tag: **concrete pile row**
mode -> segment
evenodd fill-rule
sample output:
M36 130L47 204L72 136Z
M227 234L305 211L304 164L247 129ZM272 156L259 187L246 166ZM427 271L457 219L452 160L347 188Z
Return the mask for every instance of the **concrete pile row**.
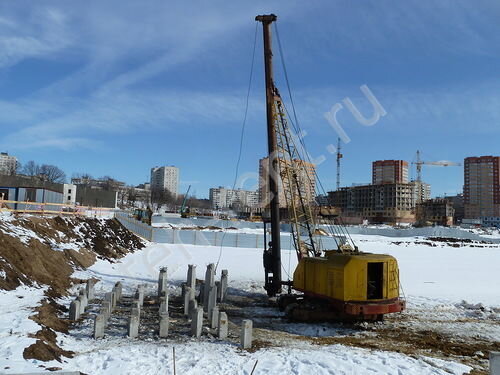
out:
M84 313L86 308L90 301L91 301L95 298L94 293L94 287L95 283L94 280L88 280L84 288L80 288L78 292L78 296L71 302L69 312L69 319L74 321L79 320L80 316Z
M131 308L130 317L128 321L127 329L127 333L128 337L132 338L136 338L138 336L141 313L144 303L145 288L144 285L139 285L135 291L133 295L133 299L131 303Z
M225 301L227 297L228 275L228 270L222 270L220 282L215 280L215 264L209 264L206 270L204 282L200 283L198 299L196 299L196 265L188 265L187 282L182 284L182 295L184 307L184 315L188 317L191 321L191 334L197 338L201 337L205 315L211 329L216 329L219 340L225 340L228 335L228 318L226 312L220 311L217 304ZM244 349L252 348L252 320L244 320L242 325L241 338L241 344Z
M118 303L121 301L123 288L121 282L117 282L114 286L111 292L105 293L104 297L99 313L95 316L94 321L94 331L93 336L95 339L104 337L105 328L108 324L110 318Z
M169 312L168 308L169 302L168 287L167 272L167 268L165 267L160 269L158 284L159 312L160 320L159 335L161 338L165 338L168 336L169 326Z
M192 336L200 338L202 334L204 323L217 333L217 337L221 340L227 340L229 321L226 312L220 310L218 303L222 303L227 299L228 271L222 269L220 281L215 281L215 264L208 264L204 281L199 282L199 293L197 290L196 265L188 265L187 282L182 284L182 293L183 311L190 324ZM95 316L93 338L98 339L104 337L104 332L113 311L122 298L122 284L118 281L110 292L106 293L99 313ZM169 331L169 295L168 290L167 267L162 267L159 272L157 294L159 322L159 337L164 338L168 337ZM131 338L137 338L139 334L139 328L142 310L144 305L145 289L144 285L139 285L133 295L130 310L130 315L127 326L127 336ZM247 349L252 348L252 320L243 320L240 339L242 348ZM81 304L76 299L74 308L80 308ZM86 306L85 298L89 295L85 292L82 297ZM93 285L90 289L93 299Z

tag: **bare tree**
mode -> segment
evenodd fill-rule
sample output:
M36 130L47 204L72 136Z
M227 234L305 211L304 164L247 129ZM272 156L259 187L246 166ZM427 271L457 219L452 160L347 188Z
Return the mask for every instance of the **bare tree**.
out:
M22 165L18 160L16 163L16 167L15 174L19 174L22 173L23 166Z
M122 184L117 180L109 176L104 176L99 179L101 182L101 187L105 190L113 191L114 190L119 190Z
M155 189L151 191L151 199L152 203L155 203L159 205L166 204L173 205L177 203L175 198L171 192L165 189Z
M31 177L35 177L39 176L40 172L40 166L33 161L31 160L32 161L28 161L24 166L22 170L23 174L24 174Z
M14 176L20 173L21 173L22 167L21 163L18 161L16 161L16 164L12 166L9 167L7 175Z
M43 164L40 168L40 171L39 175L45 180L49 182L56 183L65 183L66 179L66 174L61 169L56 166L52 165Z
M82 179L86 180L93 179L93 176L87 173L73 173L72 175L72 179Z
M94 179L93 176L87 173L73 173L71 180L71 183L74 183L83 186L88 186L90 185L92 180Z
M207 199L201 199L194 197L193 197L189 199L189 205L192 207L202 209L209 209L211 208L211 204L209 200Z
M136 191L134 187L129 187L127 190L127 196L128 204L134 206L137 200L137 195Z

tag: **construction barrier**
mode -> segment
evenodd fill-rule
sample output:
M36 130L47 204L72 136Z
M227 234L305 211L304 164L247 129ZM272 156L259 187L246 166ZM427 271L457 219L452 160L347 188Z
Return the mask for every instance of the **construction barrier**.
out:
M0 212L11 212L21 214L46 215L44 214L53 215L60 215L81 216L101 218L106 217L113 217L116 209L112 208L86 206L70 205L61 203L20 201L6 200L0 200Z
M491 243L500 243L500 238L486 237L469 230L457 227L445 227L439 226L415 228L414 227L404 228L397 228L386 226L378 226L347 225L347 232L352 235L372 235L399 238L410 237L439 237L479 241L485 241ZM263 223L259 222L237 221L196 218L184 218L153 216L153 223L161 223L172 224L176 226L184 226L215 227L226 228L231 227L239 229L245 228L248 229L263 229ZM339 232L345 229L335 226L318 225L317 227L328 232L330 227L334 228ZM290 224L280 223L281 232L290 232L291 228Z
M153 236L154 228L146 224L135 219L126 213L120 212L116 212L115 217L124 227L138 236L146 240L153 242Z
M245 248L265 248L264 234L256 234L239 232L228 229L189 229L153 227L136 220L128 214L123 212L116 212L115 217L129 230L139 236L149 241L160 243L211 246L236 247ZM337 249L336 238L317 235L315 239L322 249ZM281 233L281 248L284 250L295 250L293 243L293 238L290 233ZM193 220L190 225L195 227L194 223L199 224L198 220ZM188 225L188 219L183 224ZM270 238L268 235L267 239L269 242Z

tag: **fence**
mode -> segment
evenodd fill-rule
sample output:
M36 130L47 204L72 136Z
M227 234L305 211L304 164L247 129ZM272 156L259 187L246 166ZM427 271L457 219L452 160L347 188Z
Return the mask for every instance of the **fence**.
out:
M126 228L141 237L149 241L159 243L216 246L250 248L264 248L265 244L264 239L264 234L257 234L237 232L232 232L228 229L222 230L161 228L153 227L138 221L132 218L127 214L122 212L117 212L115 216ZM317 244L323 249L337 249L336 238L322 236L314 236ZM282 233L280 237L281 243L282 250L294 250L293 239L290 233ZM183 225L201 225L200 219L191 220L185 218L182 222ZM229 222L225 227L229 225L237 229L238 222ZM215 227L217 220L210 220L210 225ZM241 223L238 225L244 225L248 222ZM247 223L249 224L258 224L260 223Z
M112 217L115 209L111 208L70 205L61 203L43 202L18 201L10 200L0 200L0 212L9 212L25 214L44 215L44 214L55 215L77 215L95 217Z
M122 212L115 212L115 218L126 228L130 231L146 240L153 242L154 238L153 232L155 228L152 227L146 224L134 219L127 214Z
M164 218L153 217L155 222L166 222L178 225L184 225L185 229L153 227L140 222L122 212L115 215L118 220L128 229L139 236L151 242L174 244L185 244L213 246L256 248L264 248L264 234L256 234L233 231L227 228L241 229L245 228L254 229L263 229L263 223L214 220L215 219L198 219ZM500 238L489 238L458 228L434 227L400 229L381 227L348 226L349 234L374 235L397 238L410 237L443 237L500 243ZM281 248L285 250L294 250L293 239L289 232L289 225L282 223L281 232ZM317 235L315 241L321 249L336 249L339 238ZM219 230L215 229L200 229L205 227L224 228ZM192 230L187 227L194 227Z

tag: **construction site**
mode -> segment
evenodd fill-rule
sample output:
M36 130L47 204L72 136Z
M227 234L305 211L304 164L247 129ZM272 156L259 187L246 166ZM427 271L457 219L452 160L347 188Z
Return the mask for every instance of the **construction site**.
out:
M497 276L500 259L500 233L498 229L456 225L456 204L445 197L431 199L430 185L423 181L423 166L458 167L461 163L446 161L424 161L419 150L414 161L378 160L372 163L371 183L342 187L344 151L339 138L336 150L336 190L326 191L302 135L288 79L275 13L256 15L253 57L262 56L265 124L258 139L267 147L267 155L259 160L259 189L252 195L233 188L210 189L210 198L218 210L233 198L260 206L245 219L199 215L187 209L190 183L179 210L169 212L153 205L109 209L97 201L102 198L117 207L118 193L86 185L84 203L76 204L76 185L41 182L8 176L0 179L0 374L206 374L309 374L500 375L500 282ZM490 211L484 211L485 200L473 176L480 176L482 183L500 185L497 174L489 173L491 168L499 169L498 157L465 159L464 217L499 217L500 189L488 195ZM164 178L179 179L176 166L152 168L151 183L161 186ZM249 102L247 98L236 171L236 178L242 153ZM278 66L280 61L287 84L279 88L275 76ZM410 166L415 165L416 177L411 179ZM257 49L257 40L262 38L262 50ZM285 101L280 91L290 95Z

